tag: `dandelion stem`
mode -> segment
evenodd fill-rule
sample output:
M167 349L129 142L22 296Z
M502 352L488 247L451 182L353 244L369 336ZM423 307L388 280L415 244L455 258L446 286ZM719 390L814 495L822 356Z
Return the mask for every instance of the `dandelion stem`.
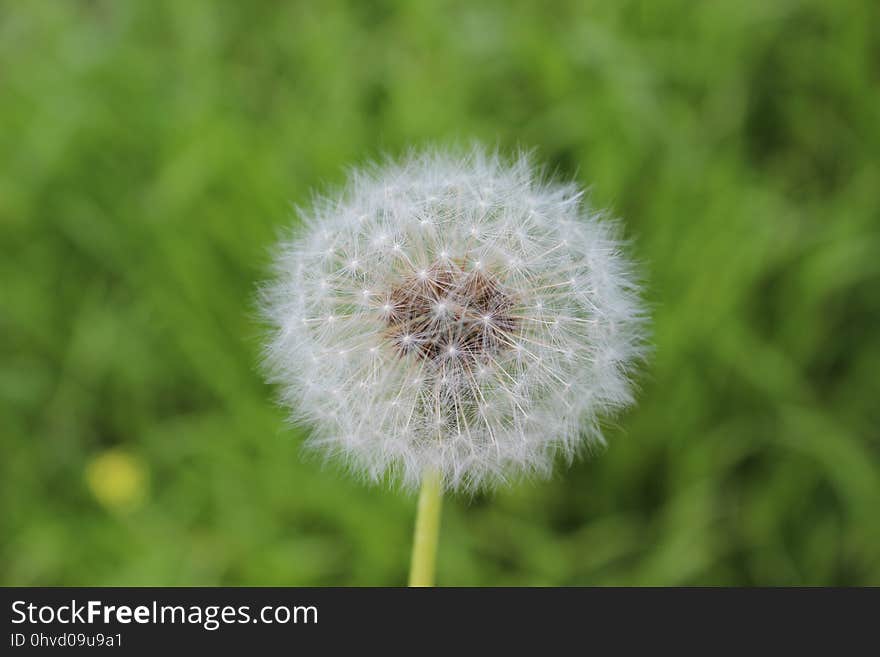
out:
M440 522L442 501L441 477L439 471L430 469L424 473L419 497L412 552L409 586L414 587L429 587L434 585L435 565Z

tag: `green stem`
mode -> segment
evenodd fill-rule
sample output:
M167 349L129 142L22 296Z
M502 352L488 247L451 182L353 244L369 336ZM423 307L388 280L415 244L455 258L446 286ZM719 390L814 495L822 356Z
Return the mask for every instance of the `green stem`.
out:
M419 498L413 544L409 586L414 587L429 587L434 585L435 566L442 502L441 476L437 470L427 470L423 476Z

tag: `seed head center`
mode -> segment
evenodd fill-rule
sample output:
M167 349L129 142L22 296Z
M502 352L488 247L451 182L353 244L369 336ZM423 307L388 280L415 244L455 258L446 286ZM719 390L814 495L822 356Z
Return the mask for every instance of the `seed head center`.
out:
M443 261L430 267L414 271L404 277L391 291L383 308L382 315L388 326L387 334L395 348L402 356L412 356L438 366L470 368L475 369L511 347L517 327L517 320L513 315L514 297L485 266L467 271L455 262Z

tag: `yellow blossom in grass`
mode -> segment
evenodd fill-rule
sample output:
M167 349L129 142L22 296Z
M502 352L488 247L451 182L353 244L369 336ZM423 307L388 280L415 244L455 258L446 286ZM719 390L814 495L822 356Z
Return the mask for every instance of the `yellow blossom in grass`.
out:
M137 507L144 501L147 491L147 470L140 458L122 449L114 448L105 451L95 456L87 465L85 471L86 483L94 496L106 508L114 510L130 510Z

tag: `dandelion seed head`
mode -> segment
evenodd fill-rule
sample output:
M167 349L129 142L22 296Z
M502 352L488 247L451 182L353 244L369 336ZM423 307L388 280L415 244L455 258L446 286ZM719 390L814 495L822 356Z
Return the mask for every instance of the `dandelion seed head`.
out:
M440 470L446 489L473 491L523 476L548 476L558 455L570 459L592 442L603 442L599 419L632 403L631 375L644 354L646 321L638 285L619 238L619 226L589 206L576 186L544 180L526 155L510 160L477 148L465 154L439 151L412 154L402 161L355 171L347 188L337 196L323 198L301 214L303 226L278 249L275 279L262 289L262 310L271 330L265 353L266 367L294 418L313 427L309 444L375 482L390 475L407 488L417 486L426 467Z

